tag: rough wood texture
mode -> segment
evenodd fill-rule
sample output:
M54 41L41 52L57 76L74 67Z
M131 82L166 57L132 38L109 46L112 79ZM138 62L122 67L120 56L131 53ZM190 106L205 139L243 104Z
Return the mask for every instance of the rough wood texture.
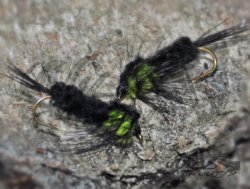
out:
M216 51L220 62L219 69L214 76L196 86L199 102L196 107L186 111L177 108L178 115L167 125L158 114L147 106L139 102L137 106L142 113L142 133L145 139L144 146L140 146L136 140L132 147L126 150L121 150L117 148L105 149L93 154L88 154L81 157L70 156L57 152L58 138L38 130L32 123L31 108L32 104L39 96L13 83L1 73L0 78L1 94L0 119L0 188L110 188L203 188L249 188L250 170L249 158L250 118L250 71L249 36L248 39L236 45ZM147 1L104 1L100 0L90 1L64 1L60 0L50 1L37 0L27 1L2 1L0 3L0 64L1 72L5 74L5 65L10 61L45 84L49 85L59 79L81 87L86 93L95 94L106 100L112 99L121 69L139 50L142 43L145 55L153 51L152 44L159 44L162 35L167 35L166 44L183 35L187 35L194 39L211 27L228 17L237 21L250 18L248 0L230 1L223 0L213 1L194 0L158 1L151 0ZM209 159L221 156L225 159L233 161L240 161L241 173L228 177L215 178L210 176L184 176L182 168L178 169L167 167L167 163L183 156L191 158ZM59 119L52 122L66 128L71 122ZM42 115L46 118L51 119L51 115Z

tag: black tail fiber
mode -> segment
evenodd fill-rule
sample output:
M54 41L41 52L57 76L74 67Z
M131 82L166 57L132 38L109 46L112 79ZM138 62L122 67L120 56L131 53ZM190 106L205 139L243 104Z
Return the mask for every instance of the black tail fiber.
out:
M9 66L8 67L9 73L7 75L8 77L21 84L35 91L50 94L50 90L46 87L41 84L33 79L23 72L18 68L13 65Z
M208 45L212 43L213 43L226 39L235 37L245 32L250 30L250 26L246 23L241 23L236 25L228 27L222 30L217 32L213 32L214 30L209 31L202 35L199 39L194 42L194 44L196 47L200 47Z

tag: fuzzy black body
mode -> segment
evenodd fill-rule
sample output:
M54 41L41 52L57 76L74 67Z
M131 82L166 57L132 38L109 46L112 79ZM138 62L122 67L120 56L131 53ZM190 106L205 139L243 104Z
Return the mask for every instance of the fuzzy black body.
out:
M49 93L52 97L53 103L52 101L53 106L54 106L68 113L69 114L73 115L80 119L83 119L86 123L93 124L101 123L107 119L108 118L108 114L110 107L110 105L97 98L94 96L88 96L84 94L83 93L83 92L73 85L66 85L65 83L61 82L57 82L50 88Z
M50 88L48 88L31 78L13 65L9 67L10 72L8 77L35 91L45 93L51 96L52 105L69 114L75 116L79 120L87 124L92 125L92 127L81 128L80 131L74 133L74 135L68 133L67 141L68 140L74 140L78 138L83 140L76 143L85 143L78 148L77 147L76 153L83 153L87 151L95 150L102 146L113 144L127 146L132 143L132 136L140 137L141 130L138 124L139 114L134 107L119 103L117 101L105 102L93 96L89 96L83 93L80 89L73 85L68 85L62 82L57 82ZM97 137L86 144L86 138L91 137L86 135L94 135ZM65 132L63 137L67 136ZM96 144L95 140L99 141Z
M108 115L110 111L114 110L114 109L123 111L126 114L131 115L134 123L139 119L140 115L133 107L123 104L118 103L117 101L105 102L101 100L94 96L90 96L86 95L74 85L67 85L62 82L58 82L53 85L49 91L49 93L52 97L53 100L52 105L70 114L75 116L80 119L83 119L85 123L101 125L99 124L108 119Z
M154 71L158 72L162 72L164 70L170 74L174 71L178 69L178 65L183 66L183 64L187 64L197 58L199 54L199 52L197 48L190 39L191 38L185 37L181 37L174 42L170 45L156 52L155 53L152 57L147 58L143 58L139 56L134 59L134 60L127 64L124 70L120 76L120 83L125 83L128 78L131 74L133 74L140 65L145 62L154 67ZM162 79L165 75L163 73L161 77Z
M158 51L152 56L147 58L143 58L139 56L134 60L127 64L123 72L120 77L120 86L117 88L117 96L122 97L126 94L126 90L122 91L121 89L126 89L126 87L119 88L121 86L126 86L129 77L137 72L141 65L146 64L150 65L151 72L148 73L148 77L151 77L152 72L153 73L157 74L157 78L152 79L152 83L153 87L152 87L151 91L157 94L165 97L175 99L169 92L166 96L166 90L162 88L162 86L166 80L174 75L179 74L183 74L184 69L186 65L198 58L199 54L198 48L194 44L188 37L181 37L175 41L170 45ZM138 88L136 96L137 98L142 100L145 99L144 93L141 93L142 84L143 79L137 77L137 88Z
M170 74L175 71L178 70L178 67L189 63L197 58L199 54L199 52L197 48L190 39L189 37L181 37L174 42L170 45L158 51L151 57L147 58L147 63L148 61L150 65L155 66L155 70L156 72L160 72L163 70L167 71L165 72L166 74ZM163 78L164 74L160 77Z

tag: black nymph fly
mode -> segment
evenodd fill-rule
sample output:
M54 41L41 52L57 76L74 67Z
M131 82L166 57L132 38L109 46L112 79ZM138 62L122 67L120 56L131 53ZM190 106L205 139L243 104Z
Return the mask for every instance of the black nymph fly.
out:
M50 95L39 100L35 105L36 108L39 102L47 98L51 98L52 105L69 114L74 116L78 119L91 126L84 126L73 135L66 132L64 138L70 139L71 138L78 137L80 145L74 148L76 153L82 153L100 148L99 147L111 144L115 144L121 146L129 146L132 142L133 135L141 141L142 140L140 127L138 124L138 120L140 115L133 107L114 101L107 103L93 96L89 96L84 93L74 85L68 85L62 82L57 82L49 88L44 86L30 77L19 69L13 65L9 67L9 72L8 76L12 79L29 88L35 91L44 93ZM98 139L89 139L92 134L98 135Z
M121 100L125 98L135 101L138 98L155 109L160 113L165 109L169 109L160 105L159 106L153 101L149 94L154 94L168 101L174 102L178 104L185 104L183 100L186 100L188 95L183 87L176 86L177 84L181 84L186 81L192 82L201 80L213 74L216 69L217 63L217 59L215 55L212 51L205 47L206 46L210 45L223 40L233 38L238 36L242 33L249 30L249 26L246 24L238 24L219 31L214 31L214 27L193 42L189 37L181 37L176 40L170 45L158 50L149 57L145 58L138 56L130 62L128 63L120 76L119 84L116 90L116 97ZM187 71L187 67L191 68L195 66L191 63L199 57L200 53L208 53L213 59L213 67L195 78L188 80L183 79ZM175 83L171 82L175 79Z

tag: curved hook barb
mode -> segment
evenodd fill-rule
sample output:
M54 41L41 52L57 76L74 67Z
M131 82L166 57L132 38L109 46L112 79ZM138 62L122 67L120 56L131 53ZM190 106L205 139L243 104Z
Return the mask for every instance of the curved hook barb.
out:
M204 78L208 77L215 72L216 68L217 70L218 61L216 56L215 53L207 48L203 47L199 47L198 49L199 51L207 53L212 57L213 61L213 66L205 72L203 72L198 76L197 76L192 79L194 83L204 79Z
M32 114L34 122L42 125L50 127L51 125L45 123L39 120L37 117L36 111L40 103L44 101L45 100L53 98L50 96L45 96L41 98L36 101L32 108ZM52 127L53 127L57 128L56 127L52 125Z

